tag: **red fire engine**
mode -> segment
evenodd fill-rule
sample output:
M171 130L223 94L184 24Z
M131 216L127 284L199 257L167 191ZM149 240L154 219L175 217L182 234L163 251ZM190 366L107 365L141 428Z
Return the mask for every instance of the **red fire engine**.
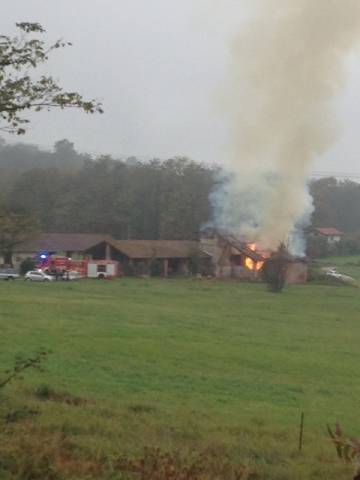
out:
M81 277L87 277L87 267L88 259L80 260L74 260L70 258L66 257L50 255L43 254L39 256L37 264L37 268L54 275L63 275L67 272L78 272Z
M62 256L50 255L44 252L37 256L36 263L36 267L41 270L52 275L66 279L68 275L78 274L78 278L105 278L110 279L119 276L119 265L117 261L109 260L92 260L88 258L81 260L74 260L70 258Z

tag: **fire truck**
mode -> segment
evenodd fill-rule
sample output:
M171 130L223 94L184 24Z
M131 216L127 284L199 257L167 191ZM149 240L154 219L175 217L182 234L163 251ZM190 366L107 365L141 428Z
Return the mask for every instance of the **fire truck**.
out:
M58 277L64 277L71 272L77 272L79 277L87 277L87 267L88 259L80 260L74 260L70 258L62 256L50 255L46 253L42 252L37 258L36 265L37 268L51 275Z
M89 278L110 279L119 276L119 267L118 262L111 260L92 260L88 258L81 260L74 260L70 258L62 256L50 255L46 252L41 252L37 257L36 262L36 266L38 269L43 271L58 278L68 279L77 278Z

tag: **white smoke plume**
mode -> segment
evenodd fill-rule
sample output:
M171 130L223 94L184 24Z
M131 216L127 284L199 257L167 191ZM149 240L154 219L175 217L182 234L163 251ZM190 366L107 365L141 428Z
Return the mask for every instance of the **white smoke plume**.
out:
M214 206L216 226L247 241L257 241L262 248L274 250L283 242L290 242L293 253L300 254L303 247L296 234L312 215L312 200L308 192L306 183L313 161L331 146L336 137L337 127L333 110L333 100L341 91L344 81L345 63L347 54L360 38L360 0L249 0L253 8L251 19L234 40L231 50L231 59L223 102L229 126L231 143L227 178L222 180L220 188L211 196Z

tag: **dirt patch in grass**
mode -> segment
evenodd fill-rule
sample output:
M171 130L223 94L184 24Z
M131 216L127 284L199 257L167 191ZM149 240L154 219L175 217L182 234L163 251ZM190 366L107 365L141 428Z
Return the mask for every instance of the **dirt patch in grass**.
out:
M56 392L53 388L46 385L41 385L36 388L34 393L35 397L39 400L46 401L52 401L67 404L73 406L82 406L90 403L94 403L94 402L82 397L75 396L67 392Z
M156 412L157 411L156 407L150 405L140 404L132 404L128 406L128 410L132 413L137 414L151 414Z

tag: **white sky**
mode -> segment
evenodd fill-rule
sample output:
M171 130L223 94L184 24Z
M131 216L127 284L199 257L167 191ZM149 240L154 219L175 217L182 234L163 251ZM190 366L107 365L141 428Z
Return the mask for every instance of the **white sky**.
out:
M14 0L2 4L0 20L0 33L13 33L15 21L38 21L47 29L46 37L50 42L62 37L73 43L73 47L55 52L48 69L67 89L76 90L88 97L98 97L104 102L105 115L87 116L79 112L53 112L33 115L29 132L20 140L49 147L57 140L66 138L75 143L77 149L90 152L165 158L176 155L184 155L200 161L221 163L225 159L226 127L217 105L217 96L226 72L228 46L236 28L241 28L241 23L246 21L246 6L251 0ZM342 136L329 153L314 166L314 170L360 172L358 153L360 114L360 70L359 57L354 54L349 64L348 83L342 97L337 100L337 120L342 126ZM19 138L4 137L9 142Z

